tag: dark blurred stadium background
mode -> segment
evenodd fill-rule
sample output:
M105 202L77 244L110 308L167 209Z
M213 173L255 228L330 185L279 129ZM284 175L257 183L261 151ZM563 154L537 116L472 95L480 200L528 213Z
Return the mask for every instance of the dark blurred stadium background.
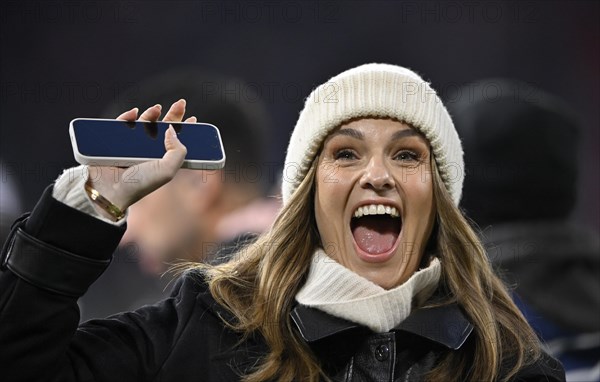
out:
M279 164L283 162L285 145L303 103L311 88L344 69L366 62L387 62L407 66L423 74L443 96L459 86L486 77L510 77L522 80L565 98L581 117L583 130L582 149L571 154L580 156L580 198L573 216L578 222L600 228L599 196L599 3L594 1L322 1L3 1L0 6L0 156L3 160L2 181L14 180L21 189L24 208L30 209L44 187L58 175L61 169L75 164L67 132L69 120L78 117L99 117L108 103L120 97L136 97L135 92L125 92L132 84L173 67L195 66L245 79L254 92L260 93L272 116L269 161ZM241 97L255 94L244 89L229 89Z

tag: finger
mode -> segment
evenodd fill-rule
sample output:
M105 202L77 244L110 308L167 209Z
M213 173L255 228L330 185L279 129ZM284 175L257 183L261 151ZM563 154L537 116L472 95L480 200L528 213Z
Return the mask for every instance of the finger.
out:
M119 120L133 121L137 119L137 116L139 111L140 110L136 107L119 115L116 119Z
M195 123L197 122L197 118L194 116L190 116L192 117L188 117L184 122L189 123Z
M162 109L162 107L159 103L145 110L139 118L139 120L148 121L156 121L160 117Z
M184 99L181 99L176 102L172 104L169 110L163 119L163 121L178 122L182 121L184 114L185 114L186 102Z
M163 171L165 171L170 174L174 174L180 167L187 153L187 149L179 140L173 126L170 126L165 133L165 137L164 141L166 152L164 156L159 161Z

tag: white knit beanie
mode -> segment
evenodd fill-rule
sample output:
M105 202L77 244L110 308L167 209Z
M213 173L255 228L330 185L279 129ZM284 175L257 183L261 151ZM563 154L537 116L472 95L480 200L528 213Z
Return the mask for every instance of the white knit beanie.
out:
M306 175L323 141L332 130L349 120L360 117L392 118L409 124L422 133L428 140L441 176L447 189L458 206L460 200L464 175L463 153L460 140L449 114L434 90L418 75L409 69L394 65L373 63L359 66L343 72L313 90L307 99L291 136L287 151L283 175L282 194L284 205L290 200L291 196Z

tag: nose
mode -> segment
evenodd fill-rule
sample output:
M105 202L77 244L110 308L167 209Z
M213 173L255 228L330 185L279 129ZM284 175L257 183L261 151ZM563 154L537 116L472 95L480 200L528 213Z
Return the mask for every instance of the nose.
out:
M378 191L391 189L395 187L395 181L384 159L380 158L372 157L364 170L359 182L361 187L368 188Z

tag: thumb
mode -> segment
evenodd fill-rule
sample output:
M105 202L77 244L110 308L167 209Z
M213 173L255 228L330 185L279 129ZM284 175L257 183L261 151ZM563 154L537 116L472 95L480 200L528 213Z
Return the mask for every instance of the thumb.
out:
M160 159L161 165L166 171L174 173L180 168L182 163L185 158L187 151L186 147L182 144L178 138L176 132L171 124L166 131L164 141L166 152L164 156Z

